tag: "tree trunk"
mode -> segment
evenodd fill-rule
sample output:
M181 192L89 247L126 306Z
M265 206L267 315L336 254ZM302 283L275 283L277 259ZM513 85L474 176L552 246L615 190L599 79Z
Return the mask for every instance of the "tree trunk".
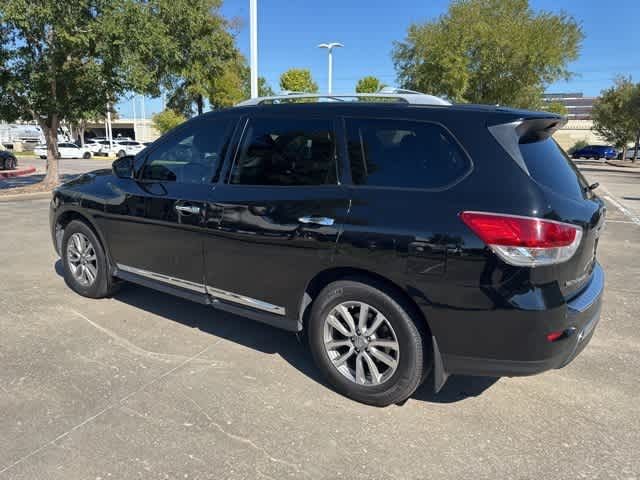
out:
M203 105L204 103L203 96L199 94L196 96L196 100L198 115L202 115L203 113Z
M54 187L58 185L59 181L59 176L58 169L59 165L58 158L57 137L59 124L59 120L57 114L52 114L46 121L40 122L44 133L47 147L47 155L46 174L42 184L48 187Z
M85 139L84 139L86 128L86 123L85 121L81 121L78 127L79 136L80 140L80 146L84 148L85 144Z
M638 131L636 138L634 156L631 162L635 163L638 159L639 155L638 149L639 151L640 141L640 131Z

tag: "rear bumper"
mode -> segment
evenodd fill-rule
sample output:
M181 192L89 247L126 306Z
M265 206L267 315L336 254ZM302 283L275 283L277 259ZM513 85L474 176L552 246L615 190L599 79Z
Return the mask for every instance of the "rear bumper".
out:
M596 264L589 285L576 297L567 303L565 322L566 327L564 338L553 343L553 349L537 349L535 345L531 345L523 342L521 349L539 350L544 353L538 358L527 360L516 360L500 358L481 358L473 356L464 356L442 353L442 366L447 374L458 374L488 376L523 376L537 374L551 369L562 368L572 361L586 346L592 338L596 326L600 319L601 305L604 288L604 273L600 265ZM547 342L543 331L535 338L540 338L540 342ZM523 332L523 338L532 338L527 332Z

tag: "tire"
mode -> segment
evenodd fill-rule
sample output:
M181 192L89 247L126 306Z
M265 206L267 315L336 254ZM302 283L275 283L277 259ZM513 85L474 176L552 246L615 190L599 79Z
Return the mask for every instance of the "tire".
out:
M112 295L118 289L118 282L111 276L109 265L103 248L99 240L91 228L84 222L77 220L73 220L66 227L63 235L61 252L64 271L64 278L67 285L78 294L91 298L102 298ZM94 267L90 271L94 273L93 280L88 276L78 274L79 262L73 260L79 256L74 255L72 248L81 253L87 252L87 260L95 256L95 260L87 261L87 268ZM85 239L91 247L77 248L76 238Z
M82 157L84 159L90 159L91 157L91 153L89 152L85 152Z
M123 150L120 150L117 154L117 158L121 158L125 156L126 154L127 153Z
M40 156L41 159L45 159L48 157L44 156Z
M412 310L401 298L386 290L384 286L352 280L341 280L329 284L322 290L313 304L308 324L308 339L311 351L316 364L329 383L340 393L359 402L380 407L402 402L409 398L420 385L431 368L432 358L426 327L415 321L410 314ZM357 328L362 304L366 304L368 314L365 326L368 331L358 333L350 338L334 327L334 321L329 320L330 314L339 321L346 333L351 333L343 313L346 307ZM326 342L343 345L332 351L324 346ZM377 381L371 368L369 360L374 361ZM378 347L383 341L387 345L395 344L394 348ZM360 378L356 364L357 360L361 361ZM389 360L395 360L395 368L388 365ZM375 322L382 322L373 332ZM340 366L334 365L346 358ZM386 359L384 363L379 358Z

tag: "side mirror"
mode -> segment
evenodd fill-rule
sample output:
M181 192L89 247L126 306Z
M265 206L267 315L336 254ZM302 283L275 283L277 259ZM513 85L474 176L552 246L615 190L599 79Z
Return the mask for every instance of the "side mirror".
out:
M134 156L123 156L113 162L112 166L113 174L119 178L127 178L129 179L133 178Z

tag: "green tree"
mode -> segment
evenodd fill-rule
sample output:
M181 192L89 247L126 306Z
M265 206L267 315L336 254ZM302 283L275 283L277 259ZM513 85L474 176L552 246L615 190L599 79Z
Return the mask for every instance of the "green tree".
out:
M310 70L306 69L293 68L284 72L280 77L280 86L281 90L294 92L309 93L318 93L318 85L313 79Z
M44 182L47 187L58 183L57 134L61 122L83 112L104 109L108 100L128 88L145 89L143 83L133 84L142 77L134 72L131 45L127 38L129 21L140 16L142 12L129 2L122 0L107 1L65 2L50 0L35 2L20 0L4 0L0 5L0 30L1 34L0 59L0 116L8 120L36 120L44 132L48 150L47 169Z
M186 119L182 114L171 109L165 109L164 111L157 113L152 116L152 124L162 135L169 131L176 127L185 121Z
M228 72L229 68L234 68L239 61L240 54L235 44L234 38L230 30L231 26L220 13L221 0L156 0L161 7L158 11L159 21L166 26L170 40L167 52L158 52L159 57L166 62L165 84L168 91L168 105L188 116L192 116L194 107L197 114L202 114L204 110L204 102L206 98L220 96L220 103L226 103L228 98L235 96L230 83L234 74ZM154 54L159 49L153 49Z
M577 59L583 37L582 29L575 19L564 13L536 12L529 5L528 0L453 0L446 14L434 21L409 26L406 39L395 43L392 55L399 82L402 87L448 97L456 102L465 102L512 105L517 107L536 108L540 106L541 95L547 85L557 80L572 78L567 63Z
M243 100L250 98L250 70L245 61L244 57L239 56L237 60L228 67L220 77L212 79L209 94L209 103L213 109L225 108L230 107ZM273 91L267 83L265 77L258 77L258 95L261 97L274 95Z
M623 158L625 158L628 144L635 141L636 145L636 154L634 162L637 158L637 150L640 137L640 84L633 84L632 79L618 76L613 86L602 91L600 97L594 106L592 113L594 124L594 130L610 143L623 150Z
M377 77L373 76L366 76L360 79L359 79L354 90L358 93L375 93L385 86Z
M266 78L259 76L258 79L258 96L263 97L275 96L276 94L269 84L267 82ZM246 73L243 77L243 90L244 98L250 98L251 91L250 80L250 72L249 68L246 68Z

